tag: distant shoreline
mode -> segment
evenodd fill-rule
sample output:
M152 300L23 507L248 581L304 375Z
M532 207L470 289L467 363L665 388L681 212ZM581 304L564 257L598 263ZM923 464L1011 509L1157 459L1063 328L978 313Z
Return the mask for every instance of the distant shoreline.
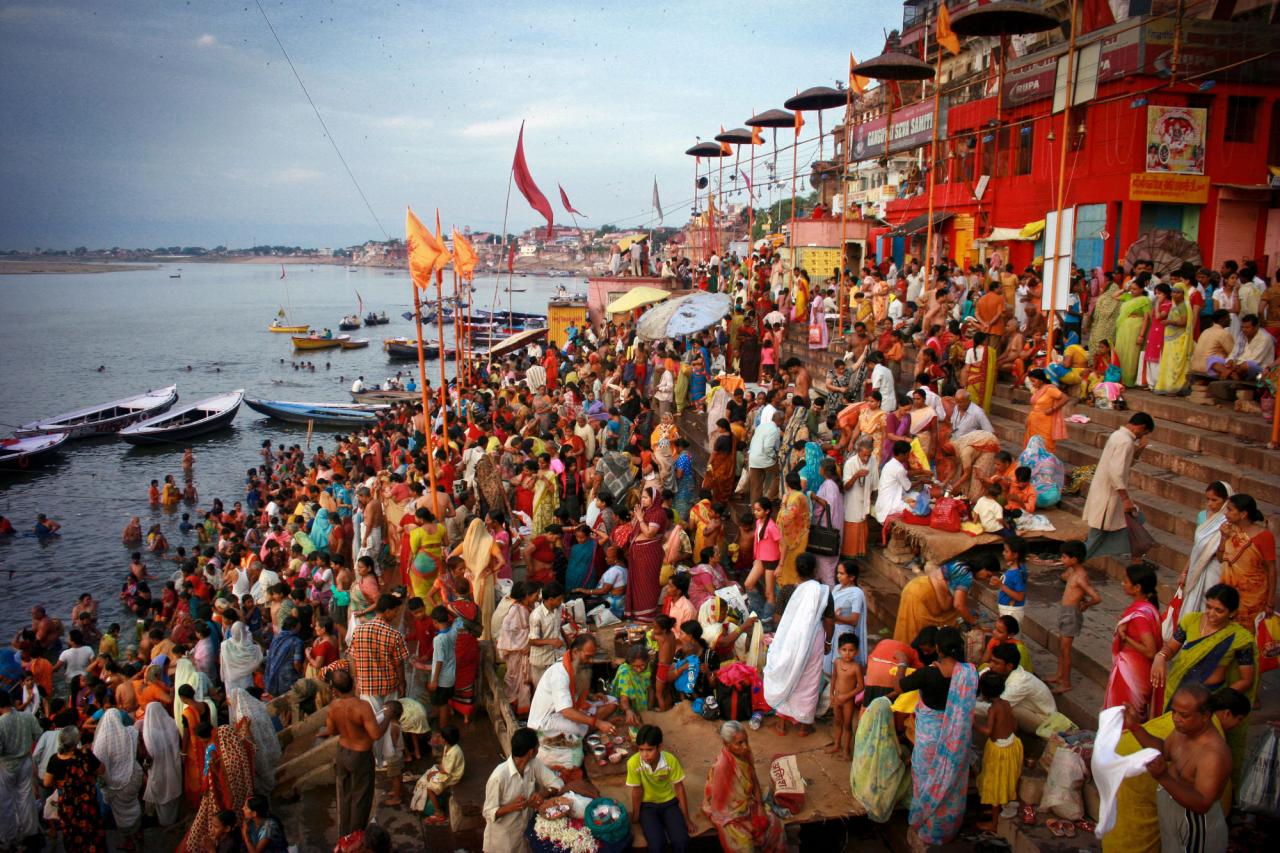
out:
M0 275L39 274L83 274L154 270L159 268L159 264L141 264L67 261L63 260L0 260Z

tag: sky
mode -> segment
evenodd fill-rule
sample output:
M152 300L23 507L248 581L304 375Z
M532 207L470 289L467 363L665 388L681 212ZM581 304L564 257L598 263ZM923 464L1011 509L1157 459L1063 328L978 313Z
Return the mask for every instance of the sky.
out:
M880 52L886 31L901 25L901 5L880 0L809 0L622 4L598 2L396 2L392 0L260 0L266 13L370 205L361 200L254 0L41 0L0 2L0 249L274 244L334 247L402 235L407 204L426 221L438 206L444 225L500 231L517 132L525 120L525 150L532 174L563 220L556 183L563 185L586 226L656 224L651 202L655 176L668 226L686 222L693 193L693 163L684 150L813 85L833 85L845 76L849 51L862 60ZM514 190L507 229L516 232L541 221ZM798 153L802 164L816 154L816 116L809 114ZM767 182L758 148L756 186ZM790 155L779 160L778 171L790 176ZM839 110L826 113L828 130Z

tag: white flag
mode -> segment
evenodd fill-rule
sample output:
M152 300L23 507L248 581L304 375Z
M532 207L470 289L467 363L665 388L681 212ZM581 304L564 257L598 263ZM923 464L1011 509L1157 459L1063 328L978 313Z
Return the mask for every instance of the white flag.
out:
M657 213L659 218L659 224L662 224L664 217L660 202L658 187L655 175L653 187L652 202L653 206Z

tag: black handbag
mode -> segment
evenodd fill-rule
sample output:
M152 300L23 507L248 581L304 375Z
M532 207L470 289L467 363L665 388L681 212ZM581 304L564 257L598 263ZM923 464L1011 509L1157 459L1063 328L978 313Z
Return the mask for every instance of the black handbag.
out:
M809 537L806 551L816 556L831 557L839 555L841 543L841 531L830 524L830 507L824 506L822 510L826 524L811 524L809 530Z

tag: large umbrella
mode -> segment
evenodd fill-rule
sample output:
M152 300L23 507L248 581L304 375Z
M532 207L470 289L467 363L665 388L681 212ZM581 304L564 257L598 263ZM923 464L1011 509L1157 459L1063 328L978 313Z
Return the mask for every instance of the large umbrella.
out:
M610 315L618 313L625 313L637 308L667 299L672 293L661 289L647 286L642 286L633 288L611 302L606 306L605 313Z
M636 332L639 337L646 340L660 340L689 335L703 330L722 320L730 311L732 301L729 294L698 291L687 295L671 299L646 311L636 323Z

